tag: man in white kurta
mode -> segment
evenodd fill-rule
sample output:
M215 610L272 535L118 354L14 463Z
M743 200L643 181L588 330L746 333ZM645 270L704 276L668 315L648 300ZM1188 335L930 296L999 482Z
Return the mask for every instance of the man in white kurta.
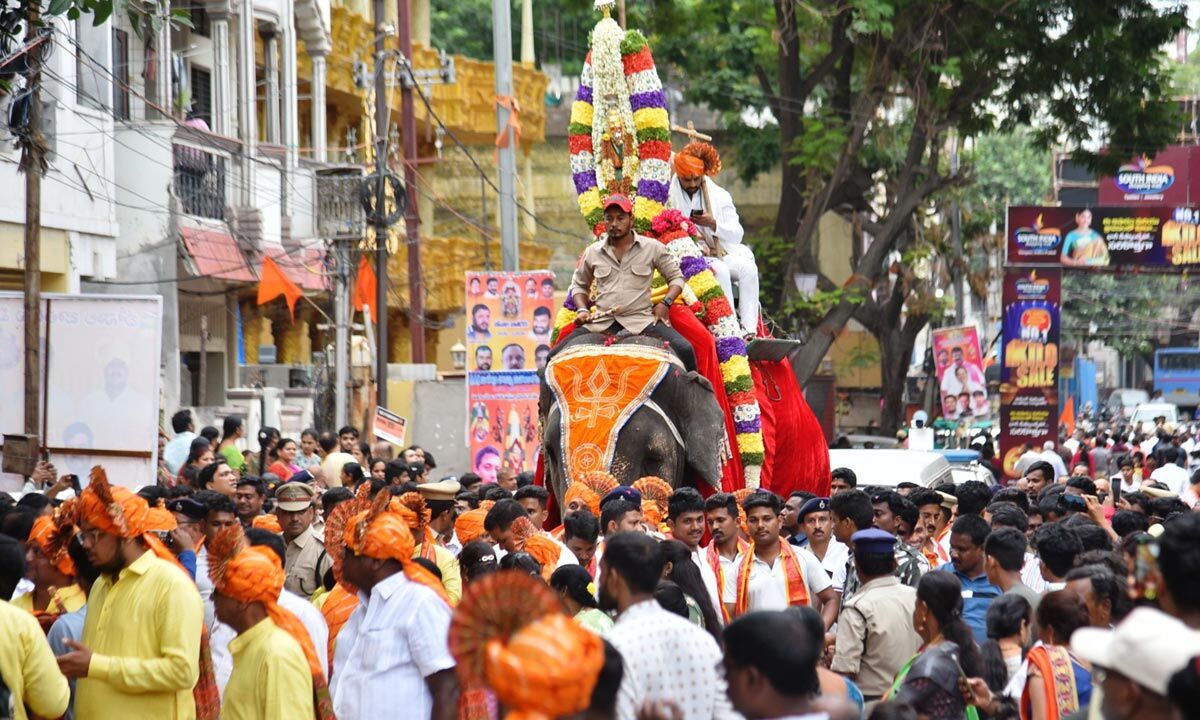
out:
M716 279L732 305L734 301L732 282L737 281L740 292L737 302L737 316L745 335L756 335L759 312L759 274L752 251L743 243L744 231L730 193L715 183L712 178L720 169L720 160L716 150L708 143L695 141L684 147L674 158L675 176L670 183L668 205L691 217L699 227L709 247L701 248L709 258Z

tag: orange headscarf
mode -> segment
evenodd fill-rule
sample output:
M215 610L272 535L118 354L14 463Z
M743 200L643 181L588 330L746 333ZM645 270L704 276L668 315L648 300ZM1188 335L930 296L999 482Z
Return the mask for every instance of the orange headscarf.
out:
M391 501L391 510L401 515L405 520L413 534L414 539L420 538L422 548L432 548L436 543L436 536L428 525L431 518L431 511L423 495L419 492L411 491L403 494Z
M459 541L463 546L485 535L484 522L488 511L482 508L470 510L460 515L455 522L455 532Z
M698 177L705 174L705 168L704 163L700 158L681 152L676 153L674 157L674 166L676 174L680 177Z
M537 534L525 540L523 549L541 565L543 578L548 580L555 569L561 556L561 547L552 539L545 535Z
M241 602L258 602L263 604L270 619L298 642L304 653L313 677L314 703L317 718L332 718L332 705L329 697L325 675L308 632L300 619L294 614L279 605L279 597L284 585L285 573L276 551L263 546L247 546L240 524L221 531L213 540L208 549L210 561L209 573L217 592Z
M354 516L347 525L344 535L345 547L355 554L375 559L396 561L401 565L408 578L429 588L449 604L449 598L441 582L421 565L412 562L412 556L416 546L407 522L400 514L389 508L391 498L385 487L376 496L369 509Z
M280 524L276 515L272 514L262 514L253 518L252 523L252 527L256 529L263 529L275 534L282 534L282 529Z
M170 562L182 570L178 560L154 533L171 531L178 526L173 516L164 510L155 513L144 499L123 487L110 485L104 467L94 466L90 474L89 484L80 495L78 506L80 517L103 532L124 539L140 537L159 558Z
M67 551L67 544L71 536L69 530L64 539L60 533L60 529L53 517L44 515L38 517L35 521L28 537L28 542L35 544L41 552L59 572L73 578L77 573L75 565Z
M597 634L586 629L564 614L556 613L539 619L506 638L494 637L486 643L487 662L484 677L503 705L513 708L508 720L546 720L573 715L586 709L605 658L603 642Z
M564 510L576 499L582 500L593 514L599 517L601 512L600 505L604 496L619 485L616 479L609 473L602 471L589 471L581 474L567 489L564 493Z

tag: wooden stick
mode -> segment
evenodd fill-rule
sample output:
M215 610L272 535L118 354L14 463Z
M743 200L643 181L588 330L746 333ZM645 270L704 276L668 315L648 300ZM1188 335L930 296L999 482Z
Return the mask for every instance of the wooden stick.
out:
M686 135L693 140L701 140L707 142L712 142L713 138L712 136L696 131L693 121L689 121L686 128L672 122L670 129L674 132Z

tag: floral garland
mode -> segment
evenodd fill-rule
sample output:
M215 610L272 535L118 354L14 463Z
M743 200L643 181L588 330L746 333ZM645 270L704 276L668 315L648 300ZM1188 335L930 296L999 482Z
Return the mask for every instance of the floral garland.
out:
M705 325L714 337L723 382L732 411L738 449L744 469L745 487L756 488L760 486L761 469L765 459L760 409L749 364L746 345L731 305L716 280L696 241L700 236L699 228L677 209L667 209L656 216L651 227L652 232L679 263L686 285L680 299ZM556 316L552 342L556 342L563 329L575 321L577 309L569 297ZM666 281L656 272L653 284L652 296L666 292Z
M615 112L626 132L632 131L636 140L637 157L632 164L634 219L635 230L645 233L650 230L652 220L662 211L667 200L671 172L669 124L665 97L646 38L636 30L626 31L614 47L616 21L606 19L599 22L593 35L593 46L585 61L580 84L571 112L568 134L571 173L581 212L597 236L603 233L602 197L607 194L607 182L611 169L597 159L599 143L603 141L610 113ZM615 64L619 51L620 67Z

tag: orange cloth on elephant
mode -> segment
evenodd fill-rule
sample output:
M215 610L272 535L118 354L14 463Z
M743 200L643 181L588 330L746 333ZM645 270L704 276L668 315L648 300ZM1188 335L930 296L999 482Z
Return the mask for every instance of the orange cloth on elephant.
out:
M282 534L282 529L277 517L273 514L262 514L253 518L252 523L252 527L256 529L263 529L276 534Z
M692 155L681 152L677 152L674 157L674 166L676 175L689 178L703 176L705 173L705 164L701 159Z
M342 583L338 582L325 598L320 609L328 627L328 651L329 665L328 672L332 672L335 642L338 634L360 602L357 594L348 590Z
M561 442L563 448L571 448L564 475L570 484L589 471L605 470L611 466L615 455L619 431L629 419L646 401L671 369L679 367L674 355L662 348L639 345L594 346L576 345L563 350L546 369L545 378L561 409Z
M604 664L604 646L600 637L562 613L553 613L535 621L507 637L494 637L486 643L485 679L501 703L511 708L508 720L544 720L573 715L587 708L598 676Z
M39 549L61 574L73 577L77 574L75 564L68 554L66 539L60 538L58 526L51 516L40 516L35 520L28 537L28 542L36 544Z
M406 575L410 580L424 585L433 591L449 605L449 598L440 580L419 564L412 562L412 556L416 546L406 520L398 513L387 508L387 492L384 488L373 503L372 508L355 515L347 525L344 536L346 548L357 555L383 560L389 559L400 563Z
M303 651L313 678L315 718L333 720L332 704L325 676L325 668L321 666L310 636L302 621L295 614L279 605L279 597L284 585L285 573L277 553L266 546L246 546L241 526L236 526L222 531L209 547L209 573L216 591L237 601L261 603L272 621L295 639Z

